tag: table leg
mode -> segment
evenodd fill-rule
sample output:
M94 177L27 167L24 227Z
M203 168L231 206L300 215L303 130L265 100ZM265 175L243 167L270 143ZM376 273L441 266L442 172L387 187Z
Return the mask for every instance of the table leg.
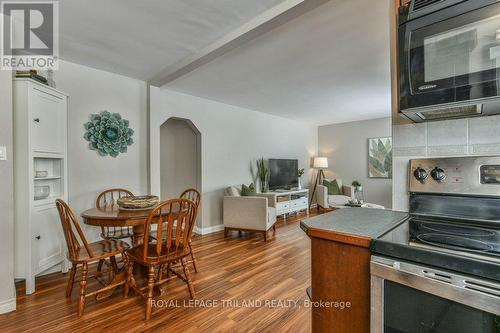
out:
M133 227L133 238L132 240L134 248L135 246L143 245L145 225L143 225L138 225ZM148 270L146 266L141 265L135 262L134 267L134 272L136 272L143 277L148 277Z
M133 227L133 236L132 243L133 241L133 246L137 246L142 244L143 243L144 231L144 225L138 225Z

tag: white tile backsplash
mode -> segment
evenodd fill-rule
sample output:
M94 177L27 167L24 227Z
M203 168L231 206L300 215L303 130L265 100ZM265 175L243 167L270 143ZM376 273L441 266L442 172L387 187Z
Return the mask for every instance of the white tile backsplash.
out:
M462 145L453 145L433 146L429 146L427 149L427 156L431 157L435 157L439 156L443 157L456 156L460 156L467 155L468 153L468 146L469 145L466 144Z
M426 142L426 123L420 123L418 124L412 124L398 125L393 127L393 147L425 147L427 143Z
M398 171L393 173L393 190L392 209L399 211L408 211L408 176L409 160L414 158L418 158L418 156L410 156L406 157L397 157L393 158L393 171Z
M459 120L454 120L431 122L427 123L427 146L443 146L466 145L468 144L468 123L467 119L457 119Z
M487 155L500 154L500 144L474 144L470 146L470 154L473 155Z
M469 142L473 145L484 144L500 143L500 116L491 116L487 117L473 118L469 119L469 123L470 129L469 128L470 138Z
M421 146L423 147L393 147L393 155L394 157L415 156L425 156L427 152L427 147L425 146Z
M408 211L408 160L420 158L477 155L500 155L500 116L490 116L486 117L452 120L393 126L393 210Z

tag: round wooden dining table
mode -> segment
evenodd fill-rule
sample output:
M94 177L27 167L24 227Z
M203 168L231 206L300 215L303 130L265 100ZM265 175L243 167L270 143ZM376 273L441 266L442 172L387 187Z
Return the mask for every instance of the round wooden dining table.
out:
M118 205L109 205L102 208L92 208L84 211L81 214L85 224L100 227L132 227L133 229L132 245L135 246L141 245L143 242L145 227L146 222L151 212L154 208L139 210L121 210ZM112 282L115 284L123 280L127 277L123 268L116 272ZM110 297L114 290L114 288L99 294L97 298L98 300ZM176 217L178 213L177 211L162 210L161 215L164 216L171 214ZM138 269L139 273L144 277L147 277L147 270L143 269Z
M83 218L85 224L100 227L133 227L133 235L132 240L133 246L140 245L143 240L145 223L153 208L142 210L120 210L118 205L110 205L103 208L91 208L81 213L81 217Z

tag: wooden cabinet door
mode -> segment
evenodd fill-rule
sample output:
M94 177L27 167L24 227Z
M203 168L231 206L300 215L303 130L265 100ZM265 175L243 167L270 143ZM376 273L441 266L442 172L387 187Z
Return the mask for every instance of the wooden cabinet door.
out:
M59 153L64 155L66 140L65 136L66 126L66 99L48 93L36 88L32 88L30 92L29 115L30 113L29 121L31 121L31 144L34 152Z
M33 269L35 275L62 262L63 261L64 243L62 229L57 209L56 207L51 205L50 207L38 209L33 212L32 221L33 225L32 232L32 247Z

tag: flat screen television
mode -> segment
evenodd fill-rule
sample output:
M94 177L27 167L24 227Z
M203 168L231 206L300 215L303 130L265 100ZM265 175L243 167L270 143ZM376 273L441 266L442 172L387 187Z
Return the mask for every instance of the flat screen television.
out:
M284 189L289 189L298 186L298 160L294 159L268 159L269 177L269 190Z

